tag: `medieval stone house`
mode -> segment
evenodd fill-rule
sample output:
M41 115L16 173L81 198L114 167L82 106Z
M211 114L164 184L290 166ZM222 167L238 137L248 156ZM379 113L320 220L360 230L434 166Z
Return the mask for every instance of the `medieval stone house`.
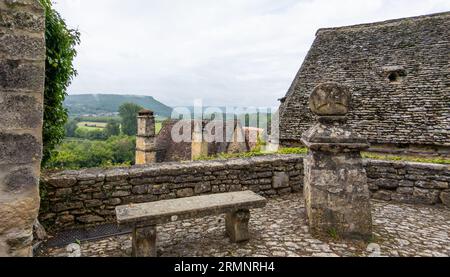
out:
M308 54L280 107L280 141L282 145L298 145L303 132L313 124L313 116L308 107L308 99L310 94L317 85L324 82L336 82L348 86L354 96L352 112L349 116L349 124L359 133L367 137L372 145L372 151L395 152L438 153L442 155L450 155L450 12L374 23L335 28L320 29Z
M164 123L160 132L156 137L155 143L156 155L156 162L186 161L203 157L212 156L223 153L241 153L249 150L245 137L245 132L239 121L212 121L190 120L169 120ZM176 141L171 135L179 133L182 138L183 132L187 132L188 138L182 141Z

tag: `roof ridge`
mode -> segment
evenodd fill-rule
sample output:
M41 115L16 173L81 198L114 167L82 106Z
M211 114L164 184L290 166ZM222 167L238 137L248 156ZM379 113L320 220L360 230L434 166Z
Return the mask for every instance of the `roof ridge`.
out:
M421 20L433 18L440 17L450 16L450 11L446 11L448 12L443 12L424 15L417 16L392 19L381 21L369 23L363 23L359 24L351 25L336 27L321 28L316 32L316 36L321 32L326 31L341 30L357 28L374 27L387 25L400 22L414 20Z

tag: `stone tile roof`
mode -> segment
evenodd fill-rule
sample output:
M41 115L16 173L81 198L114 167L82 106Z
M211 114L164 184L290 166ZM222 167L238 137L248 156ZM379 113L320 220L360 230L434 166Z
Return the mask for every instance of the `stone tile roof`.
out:
M308 98L314 87L323 82L335 82L349 86L353 96L353 107L348 122L359 133L369 138L370 143L381 144L412 144L450 146L450 31L448 27L450 22L450 12L393 20L382 22L335 28L320 29L313 44L286 97L280 108L280 125L281 141L299 141L303 132L310 128L313 122L313 116L308 107Z

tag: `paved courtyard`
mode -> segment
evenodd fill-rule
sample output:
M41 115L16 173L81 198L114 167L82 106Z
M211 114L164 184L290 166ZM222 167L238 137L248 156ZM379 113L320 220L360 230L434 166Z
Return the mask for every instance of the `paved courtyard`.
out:
M391 203L379 201L372 201L374 228L374 240L370 243L362 243L343 241L338 238L330 238L316 239L309 235L303 201L301 194L292 194L271 199L264 209L253 210L250 225L252 238L250 242L239 244L231 244L225 236L224 216L203 218L173 223L158 227L158 256L168 257L196 257L200 256L231 257L294 257L315 256L319 257L356 256L407 256L446 257L450 256L450 210L442 208ZM81 256L106 257L110 256L117 257L131 255L131 238L128 234L106 239L81 243ZM39 255L43 256L67 256L66 247L47 249Z

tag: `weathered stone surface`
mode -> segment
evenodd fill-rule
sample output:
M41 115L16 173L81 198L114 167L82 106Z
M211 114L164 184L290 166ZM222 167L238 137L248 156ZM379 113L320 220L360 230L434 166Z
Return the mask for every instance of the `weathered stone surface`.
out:
M156 226L150 226L152 227L138 228L133 229L132 237L133 235L132 244L132 257L157 257L157 243L156 239L157 233Z
M313 92L310 98L310 107L312 112L319 116L319 122L303 134L302 141L310 150L304 161L305 174L304 189L304 194L309 226L313 235L318 236L328 235L331 233L335 233L345 238L368 239L372 236L372 222L370 202L370 196L366 173L361 156L360 151L368 147L367 141L354 132L345 125L345 115L349 111L351 96L347 89L334 83L326 83L318 86ZM383 185L376 181L377 186Z
M349 111L350 107L351 95L347 87L340 86L339 84L333 83L325 83L327 84L322 84L316 87L311 94L309 100L309 106L311 111L315 114L321 116L335 116L346 115Z
M25 35L17 35L5 34L0 32L0 55L7 56L11 59L15 59L38 60L43 60L45 57L45 51L41 51L45 48L45 43L43 39L38 37L36 38Z
M378 200L389 201L392 199L392 193L391 191L381 190L379 191L378 191L373 194L373 198Z
M201 217L213 214L222 214L242 210L247 210L255 208L260 208L265 206L267 201L266 199L250 191L245 191L241 192L235 192L192 197L139 204L116 207L117 220L119 224L142 223L149 225L155 225L196 217Z
M0 8L0 28L11 29L9 30L18 29L22 29L27 30L33 32L44 32L45 24L45 19L43 15L36 14L23 10L13 10L9 11Z
M32 256L33 226L37 218L40 200L38 184L42 151L42 113L45 72L45 55L44 12L38 0L0 0L0 150L0 256Z
M290 179L288 174L284 172L275 172L273 178L273 188L277 189L280 188L286 188L290 186Z
M193 196L194 194L194 190L191 188L184 188L186 189L181 189L176 192L177 197L181 198Z
M5 186L5 191L10 193L19 194L38 188L38 179L33 169L29 167L21 167L7 175L4 182Z
M393 21L335 28L320 29L317 33L315 41L285 98L280 108L280 139L282 144L299 144L302 134L314 124L314 116L310 111L308 102L311 91L321 82L336 82L347 85L355 96L353 100L354 109L348 115L348 124L358 133L368 138L371 144L402 144L447 145L447 154L450 135L448 131L450 110L448 96L447 81L448 59L442 59L442 53L448 53L450 36L447 26L450 20L450 12L410 18L406 18Z
M413 197L414 195L415 203L422 204L432 205L438 203L440 194L440 190L431 190L418 188L414 188Z
M44 66L37 63L25 63L20 61L12 60L5 61L0 59L0 89L11 90L20 90L39 91L43 91L45 78L44 71Z
M445 206L449 208L450 208L450 190L445 190L447 191L443 191L440 196L440 199Z
M96 215L85 215L77 218L77 220L83 223L88 223L86 224L101 222L105 221L104 218Z
M42 146L38 138L30 134L18 134L6 133L0 132L0 164L27 164L32 163L41 159Z
M367 257L374 253L368 249L369 243L319 238L313 239L306 223L307 219L304 210L304 202L301 194L290 194L285 196L270 198L265 208L252 210L251 218L249 224L251 238L247 243L233 244L225 235L226 230L223 215L214 216L174 222L158 226L158 255L162 257L215 257L219 258L228 257L309 257L314 256ZM373 217L373 226L376 242L380 248L381 256L396 257L449 257L450 237L447 235L450 231L450 210L442 208L372 200L371 204ZM126 235L92 241L81 241L82 257L130 257L132 247L132 239L130 233ZM44 257L65 255L65 247L46 248L37 254Z
M3 94L0 93L0 105L4 105L0 119L0 128L3 129L30 128L39 128L41 123L42 111L42 103L39 102L38 98L32 95L28 94L25 95L13 93Z
M231 241L236 243L248 241L250 238L249 229L248 225L250 218L250 210L239 210L239 211L228 213L225 218L226 226L226 232L229 237Z

